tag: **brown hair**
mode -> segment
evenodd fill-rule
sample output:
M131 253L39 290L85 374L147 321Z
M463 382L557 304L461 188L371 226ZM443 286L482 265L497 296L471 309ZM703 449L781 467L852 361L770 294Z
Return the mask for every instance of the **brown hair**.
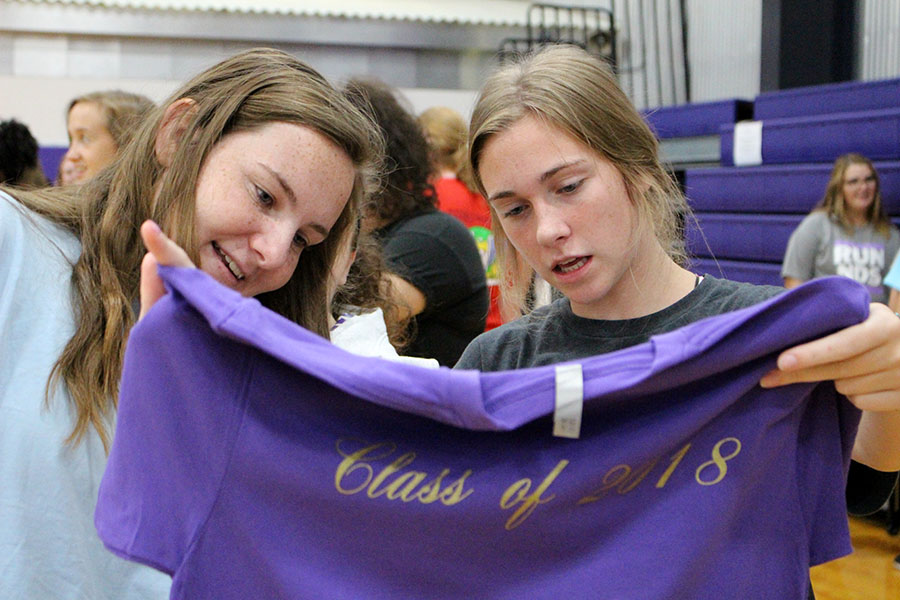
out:
M353 79L346 84L344 92L349 101L368 114L383 135L385 142L385 163L384 184L373 196L370 211L387 224L422 211L436 208L436 196L430 181L432 170L427 143L421 128L413 116L401 103L394 90L382 82L375 80Z
M79 103L94 103L98 105L105 118L107 129L115 142L118 149L123 148L139 123L155 106L151 100L144 96L119 90L108 90L93 92L79 96L70 101L67 111L67 117L75 105Z
M326 241L305 250L294 274L283 288L259 296L261 303L320 335L327 336L327 284L329 268L344 230L354 222L361 199L373 189L380 159L380 137L366 116L354 107L315 70L288 54L270 49L255 49L239 53L194 77L161 106L153 109L111 167L82 186L14 194L24 206L70 229L81 239L82 253L73 270L76 331L54 366L47 394L61 379L66 385L75 408L76 422L67 443L77 443L93 425L106 447L109 443L108 420L115 407L126 338L135 318L132 306L139 295L139 270L144 251L138 231L143 220L152 219L198 263L194 226L195 187L202 164L214 146L228 133L250 130L274 121L304 125L327 137L348 154L358 173L348 202ZM159 165L154 148L160 124L167 106L184 97L195 102L168 170Z
M489 137L506 130L525 116L532 116L551 124L576 139L614 165L621 174L630 199L637 211L640 226L651 226L660 245L677 264L684 264L685 258L682 222L690 214L684 196L671 176L662 166L658 157L658 141L617 83L614 75L606 63L575 46L555 45L539 49L499 68L485 82L474 109L469 131L469 154L477 187L482 196L486 193L478 171L481 153ZM522 313L532 272L521 260L500 226L494 225L494 238L501 275L501 296L505 315ZM491 206L492 223L499 224L500 220Z
M437 167L451 171L471 190L477 189L468 160L467 145L468 127L463 117L458 112L451 108L443 106L434 106L421 113L418 119L424 131L431 150L432 160Z
M380 244L371 233L363 231L359 223L352 231L348 231L346 235L351 235L350 248L356 251L356 255L347 275L347 281L337 289L331 302L331 312L336 318L341 312L380 308L383 312L389 340L396 349L401 350L408 344L411 338L410 330L412 318L400 319L401 311L391 292L391 283L389 278L385 277L387 270Z
M39 160L39 144L26 125L14 119L0 122L0 183L11 186L24 187L42 187L48 185L48 181L44 175Z
M875 193L866 215L867 223L873 225L878 232L886 238L890 235L891 222L885 213L881 198L879 177L873 163L865 156L855 153L849 153L836 158L824 196L815 209L824 211L831 217L839 222L844 229L850 231L854 227L847 217L845 210L846 205L843 193L844 180L847 169L852 165L859 164L867 166L871 171L875 179Z

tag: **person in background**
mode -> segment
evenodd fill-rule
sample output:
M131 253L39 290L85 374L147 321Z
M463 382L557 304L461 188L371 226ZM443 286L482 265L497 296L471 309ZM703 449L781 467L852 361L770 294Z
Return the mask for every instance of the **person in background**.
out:
M361 202L374 189L381 163L381 138L369 119L310 66L281 51L257 49L239 53L196 76L145 118L116 161L87 184L28 191L0 187L0 505L0 598L120 600L168 599L171 580L164 574L119 559L103 547L94 526L94 511L112 437L125 345L132 325L165 291L156 269L157 261L194 263L218 282L327 338L328 273L345 232L355 224Z
M55 181L56 185L70 185L76 183L76 169L74 163L68 158L67 154L64 154L59 164Z
M829 275L842 275L855 280L867 287L874 302L888 303L888 293L882 282L900 247L900 232L886 216L882 202L878 175L871 161L862 155L852 153L841 156L836 160L822 201L800 224L789 239L782 268L785 288L792 288L808 280Z
M69 103L67 114L67 128L69 147L61 164L60 182L66 184L83 183L96 175L114 160L142 119L154 105L151 100L141 95L116 90L89 93L75 98ZM69 169L72 175L67 175L63 168Z
M397 318L398 308L391 295L391 280L385 277L386 269L378 243L371 235L362 231L359 219L356 226L348 230L341 243L329 276L329 337L333 344L352 353L365 356L373 356L435 369L440 365L436 359L401 356L398 351L406 346L407 324Z
M512 292L503 298L521 311L531 279L526 272L535 270L565 297L475 338L454 368L498 371L566 362L627 348L706 317L754 305L784 291L780 288L733 282L693 273L683 268L685 253L676 215L690 211L680 190L659 162L658 141L619 87L608 65L574 46L550 46L502 67L485 82L473 112L469 136L469 155L478 187L491 206L501 274ZM885 306L872 303L867 321L809 343L785 350L778 356L777 367L759 381L765 388L805 381L835 380L836 389L863 411L852 457L851 479L861 466L873 481L847 487L849 504L880 506L896 480L900 457L900 320ZM819 490L801 490L815 497Z
M484 264L490 295L490 307L486 322L486 331L502 324L499 306L499 290L496 272L495 254L489 207L483 197L473 190L474 184L468 164L466 149L467 124L458 112L449 107L434 106L420 114L419 120L431 150L431 158L436 173L432 182L437 198L437 208L454 216L468 227L475 240Z
M345 87L345 95L354 105L369 113L384 135L386 143L386 170L385 183L366 210L362 229L372 232L379 241L388 266L394 299L401 308L400 318L412 317L407 355L437 359L441 365L452 367L470 340L484 330L489 301L484 267L471 234L459 220L436 209L434 190L430 182L432 171L427 143L420 127L413 116L401 106L393 90L380 82L352 80Z
M24 188L31 187L42 187L50 185L41 168L38 153L39 147L37 142L26 125L18 121L12 119L0 122L0 184Z

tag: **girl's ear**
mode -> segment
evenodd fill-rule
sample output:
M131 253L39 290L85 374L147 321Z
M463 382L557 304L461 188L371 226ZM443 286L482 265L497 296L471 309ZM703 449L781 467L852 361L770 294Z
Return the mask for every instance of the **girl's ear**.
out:
M196 107L196 101L190 98L182 98L169 105L166 109L157 132L154 149L158 162L165 168L170 167L175 155L178 145L181 141Z

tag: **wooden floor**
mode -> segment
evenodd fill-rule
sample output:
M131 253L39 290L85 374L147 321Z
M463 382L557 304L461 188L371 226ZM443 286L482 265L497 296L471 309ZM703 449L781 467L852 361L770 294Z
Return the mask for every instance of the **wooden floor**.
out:
M849 556L812 568L811 574L816 600L900 600L900 570L894 567L893 560L900 552L900 536L891 536L877 517L870 519L850 518L850 529L854 552Z

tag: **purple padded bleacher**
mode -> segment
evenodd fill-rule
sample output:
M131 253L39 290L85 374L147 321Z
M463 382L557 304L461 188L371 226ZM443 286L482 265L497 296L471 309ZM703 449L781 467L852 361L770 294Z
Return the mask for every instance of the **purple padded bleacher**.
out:
M686 170L684 176L686 195L693 210L700 212L713 212L786 213L805 214L815 206L822 198L832 170L832 163L822 164L810 164L693 169ZM900 214L900 161L874 163L880 179L882 197L886 211L890 214Z
M762 120L800 116L876 110L896 107L900 98L900 78L894 79L861 82L857 81L820 85L761 93L755 98L754 109L755 119Z
M722 124L732 124L740 120L752 118L753 110L751 101L737 99L669 106L642 111L643 116L659 139L713 135L718 135Z
M49 182L55 183L57 177L59 165L68 148L66 147L39 147L39 161Z
M758 284L773 285L780 286L784 284L780 274L781 264L757 262L707 259L697 258L692 261L689 267L691 271L700 274L709 274L715 277Z
M763 121L762 136L762 164L809 163L832 163L839 155L849 152L858 152L873 160L891 160L900 158L900 109L893 108L883 110L767 120ZM733 166L734 125L724 125L720 130L721 164Z
M696 213L696 223L689 219L686 228L686 238L687 250L691 256L709 258L775 262L780 263L783 259L788 240L805 215L775 215Z

